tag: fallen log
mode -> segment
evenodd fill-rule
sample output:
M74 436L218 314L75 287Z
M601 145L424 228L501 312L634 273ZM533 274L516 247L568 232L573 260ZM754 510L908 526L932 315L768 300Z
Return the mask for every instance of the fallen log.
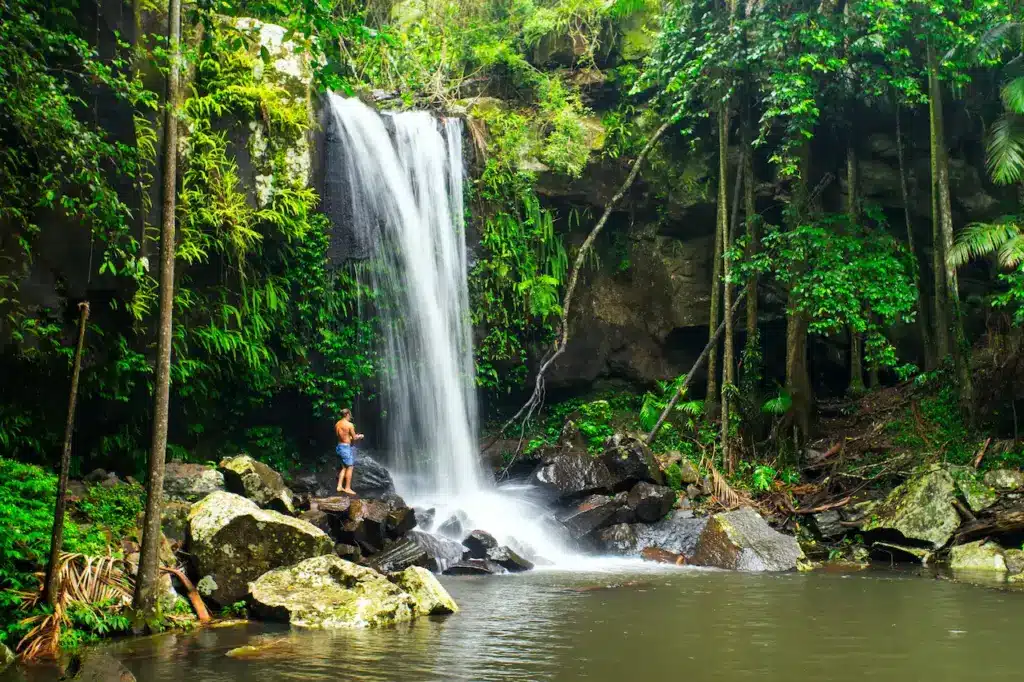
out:
M959 544L983 537L994 535L1017 532L1024 532L1024 508L1019 507L1008 509L998 510L993 513L982 516L961 526L956 536L956 543Z

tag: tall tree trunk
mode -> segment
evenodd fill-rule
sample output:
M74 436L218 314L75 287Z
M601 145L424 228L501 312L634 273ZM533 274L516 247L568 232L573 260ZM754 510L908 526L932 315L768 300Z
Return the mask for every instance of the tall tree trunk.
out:
M727 195L729 126L728 103L723 101L718 107L719 148L718 208L717 213L719 238L722 245L721 257L724 283L723 309L731 312L733 289L729 282L731 268L727 254L731 245ZM732 472L734 463L729 436L730 410L729 392L735 383L733 349L733 330L732 315L727 313L724 320L725 324L723 347L723 375L721 389L721 438L724 461L728 471ZM737 182L742 174L737 172Z
M77 342L73 364L59 475L49 556L44 583L44 600L52 607L56 605L58 594L58 579L57 568L62 545L72 441L76 408L78 387L87 321L90 310L88 302L81 302L79 306L80 315Z
M714 246L709 321L709 339L720 323L720 301L722 286L722 235L721 222L724 218L718 217L716 224ZM717 398L718 390L718 345L712 345L707 363L706 401L712 402ZM720 179L718 206L720 215L725 201L723 197L726 190Z
M809 434L810 418L812 403L812 393L807 361L808 321L804 314L797 310L791 300L787 306L786 359L786 388L792 403L791 412L793 424L797 431L796 440L800 443L805 442ZM810 151L809 144L805 142L799 152L799 176L796 180L793 190L794 218L797 224L808 216L810 199L808 185L810 170Z
M939 193L939 150L940 144L939 117L941 109L941 92L937 76L937 61L933 47L929 44L927 49L928 69L931 186L932 232L932 265L934 282L933 303L933 316L935 345L937 356L940 361L950 355L953 350L950 335L948 309L948 291L946 279L945 252Z
M901 194L904 210L907 245L912 260L914 284L917 291L916 314L916 324L924 361L925 368L930 371L937 366L934 349L926 317L927 311L926 296L922 286L920 275L921 267L915 243L911 218L910 200L903 145L900 107L896 109L896 141L900 178Z
M942 261L940 265L945 277L946 309L949 326L946 330L947 342L952 351L960 395L961 406L969 420L973 422L974 413L973 384L970 369L970 347L965 336L961 311L956 270L946 259L953 245L953 226L949 180L948 152L944 135L943 107L941 85L938 78L938 64L933 45L928 45L929 73L929 92L933 137L932 147L935 194L935 205L938 210L938 224L940 229Z
M745 256L749 262L755 257L759 250L760 231L755 198L755 181L753 165L752 135L751 131L752 123L748 117L744 124L743 137L743 146L745 153L743 157L743 178L744 210L747 243ZM758 278L756 272L751 277L746 289L746 315L745 322L746 348L744 354L744 376L759 376L762 368L749 366L759 349L758 318Z
M851 138L848 142L847 157L847 214L852 225L856 227L860 227L860 207L859 200L858 163L854 141L855 135L851 134ZM863 340L860 332L851 325L849 329L850 345L850 371L849 392L854 393L860 393L864 390L862 357L863 347Z
M148 467L147 496L139 565L133 607L149 624L157 613L157 584L159 576L159 550L162 536L161 523L162 497L168 426L170 369L172 342L172 318L174 291L176 186L177 170L177 114L179 94L180 60L181 0L169 0L169 46L171 53L166 92L163 154L162 217L160 252L160 272L159 327L154 390L154 402L152 440Z

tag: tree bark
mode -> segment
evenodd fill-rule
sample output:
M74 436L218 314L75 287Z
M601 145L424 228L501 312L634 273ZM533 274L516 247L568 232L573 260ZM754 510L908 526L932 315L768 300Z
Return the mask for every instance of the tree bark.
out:
M67 491L79 380L86 328L90 310L89 302L83 302L79 304L80 314L76 349L73 363L68 405L55 506L54 519L51 536L50 551L44 583L44 600L52 607L56 605L59 590L57 568L62 547Z
M718 126L719 131L719 171L718 194L718 229L722 246L721 255L721 267L723 278L723 309L728 312L724 315L723 364L723 372L721 388L721 441L724 461L730 474L733 470L733 459L729 436L730 410L729 392L735 383L733 350L732 305L733 287L728 283L731 271L728 255L731 242L727 189L728 177L728 158L729 126L728 107L726 101L719 104ZM742 175L737 168L737 182L741 180ZM712 358L715 351L712 347Z
M812 402L811 387L807 361L808 321L803 313L798 311L792 300L787 304L786 359L785 372L786 388L792 402L791 413L795 426L798 430L797 440L803 442L809 436L810 415ZM810 196L808 188L808 179L810 171L810 146L805 142L799 151L799 176L796 180L793 190L793 196L795 228L806 217L810 207Z
M851 138L848 142L847 155L847 212L850 222L855 228L860 226L858 166L855 144L852 138L856 136L851 134ZM850 345L850 371L849 392L854 393L861 393L864 389L862 355L862 335L851 325L849 329Z
M756 211L752 146L751 123L748 118L744 125L743 145L745 153L743 157L743 186L746 235L747 239L746 258L751 261L759 251L759 240L758 217ZM745 325L747 357L744 362L749 362L755 344L759 344L758 333L758 276L753 274L746 288L746 316ZM750 371L760 372L760 368L751 368L745 364L745 372Z
M970 369L970 349L964 331L958 288L957 270L948 262L947 255L953 247L953 226L949 180L948 153L944 133L943 106L941 84L938 77L938 64L933 45L928 45L929 73L929 94L933 136L932 151L935 188L935 205L938 210L938 224L940 228L942 261L940 265L944 275L947 318L950 327L946 330L947 342L953 355L954 365L958 381L961 406L969 421L973 422L974 415L973 384Z
M170 373L174 292L176 183L177 175L177 114L179 94L180 61L181 0L169 0L169 36L170 64L167 78L163 151L162 220L160 251L160 273L159 326L155 378L152 440L148 466L147 498L133 608L149 624L157 614L156 586L159 576L159 550L162 536L161 523L162 496L168 427Z
M716 224L714 245L709 318L709 338L718 327L720 319L720 301L722 289L722 239L721 218L716 218ZM706 400L714 402L718 393L718 349L716 345L711 348L707 363ZM718 203L720 210L725 201L723 197L725 192L724 184L720 182Z
M946 278L945 253L938 184L939 173L938 164L940 141L940 134L938 124L938 113L941 108L941 95L937 75L937 61L933 47L929 44L927 49L929 100L930 162L931 174L932 244L932 264L934 284L933 301L933 315L935 346L939 362L952 352L949 326L948 307L947 303L948 293Z

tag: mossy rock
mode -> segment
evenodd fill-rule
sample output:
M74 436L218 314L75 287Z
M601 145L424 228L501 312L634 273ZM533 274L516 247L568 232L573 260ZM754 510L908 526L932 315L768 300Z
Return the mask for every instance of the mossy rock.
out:
M308 522L272 511L260 509L255 503L240 496L218 491L192 506L188 520L188 547L200 580L200 591L222 606L233 604L246 596L250 582L268 571L312 557L332 553L334 544L328 535Z
M267 572L252 583L250 601L254 612L266 619L283 621L297 627L321 629L348 629L386 626L410 620L419 613L416 598L375 570L360 566L332 555L311 558L294 565ZM422 591L423 609L432 606L426 593Z
M285 486L282 476L267 465L246 454L223 459L219 464L219 470L223 475L225 484L229 492L246 497L261 507L272 509L279 512L291 514L295 513L292 491Z
M458 612L459 608L455 602L432 573L422 567L414 566L388 576L391 581L411 596L415 605L415 615L419 616L452 614Z
M771 528L757 512L747 507L734 511L716 514L709 519L698 540L696 550L690 564L745 571L787 571L795 569L804 555L796 539L778 532Z
M994 489L977 480L972 477L962 477L957 479L957 486L972 512L976 513L984 510L993 505L997 501L998 497Z
M15 654L2 642L0 642L0 672L2 672L15 662Z
M1024 471L1012 469L996 469L990 471L985 474L984 479L985 483L998 491L1006 492L1024 489Z
M953 547L950 551L950 566L952 570L984 571L1007 572L1007 567L1002 547L995 543L982 540Z
M948 542L959 525L961 520L955 508L954 481L950 474L942 468L934 467L910 479L892 491L885 500L872 509L862 529L866 531L895 531L905 539L929 544L934 549L939 549Z

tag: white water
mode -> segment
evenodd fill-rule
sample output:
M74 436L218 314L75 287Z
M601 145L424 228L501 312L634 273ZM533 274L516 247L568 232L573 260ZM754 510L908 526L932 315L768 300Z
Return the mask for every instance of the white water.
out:
M383 364L387 371L384 401L389 434L388 448L400 494L413 506L436 509L437 525L459 511L466 515L465 530L484 529L500 542L529 547L535 554L559 565L577 564L543 505L531 500L528 488L498 488L482 470L479 455L463 207L462 123L457 118L439 121L426 112L407 112L381 115L359 101L330 95L331 114L345 150L344 165L352 207L353 229L369 231L372 245L370 268L384 340Z

